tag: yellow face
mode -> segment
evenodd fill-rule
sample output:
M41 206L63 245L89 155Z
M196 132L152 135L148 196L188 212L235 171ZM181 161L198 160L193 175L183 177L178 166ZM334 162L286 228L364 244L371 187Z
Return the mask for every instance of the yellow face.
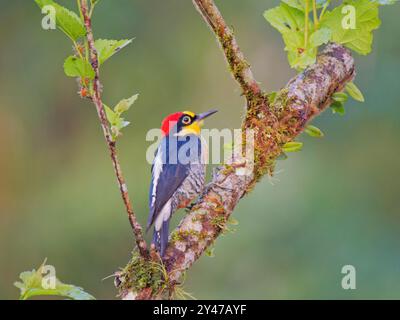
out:
M183 112L184 116L181 119L182 124L182 128L177 135L178 136L185 136L191 134L200 135L201 129L203 125L203 121L202 120L198 121L196 119L196 114L190 111L185 111Z
M209 111L198 114L196 114L190 111L184 111L182 116L180 117L179 122L179 127L180 129L177 135L178 136L185 136L191 134L193 134L199 136L203 125L203 120L216 113L218 111L216 110L209 110Z

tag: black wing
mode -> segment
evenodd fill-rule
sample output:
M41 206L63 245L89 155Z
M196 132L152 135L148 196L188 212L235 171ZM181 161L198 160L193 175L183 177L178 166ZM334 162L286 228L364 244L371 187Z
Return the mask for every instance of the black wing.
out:
M164 138L156 152L156 153L152 168L152 178L149 193L149 207L150 209L147 226L147 230L153 224L159 213L168 201L183 182L188 175L189 174L190 164L175 163L171 164L170 165L168 155L163 155L168 149L166 146L168 138Z

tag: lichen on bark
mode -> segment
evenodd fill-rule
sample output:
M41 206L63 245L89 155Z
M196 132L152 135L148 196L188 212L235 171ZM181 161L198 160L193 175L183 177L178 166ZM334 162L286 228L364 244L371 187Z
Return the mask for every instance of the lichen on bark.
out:
M167 275L162 276L172 285L179 283L182 274L209 248L214 245L215 241L223 231L227 221L241 198L254 188L255 184L266 174L272 174L276 160L282 152L283 145L295 139L305 128L308 122L329 106L334 93L342 90L347 82L351 81L355 74L354 61L349 50L337 44L331 43L320 53L315 64L308 68L288 82L288 84L277 93L273 103L269 101L269 95L261 89L241 51L231 30L227 26L217 7L212 0L193 0L194 4L218 39L233 76L240 86L246 99L246 113L242 125L243 131L254 130L254 163L250 163L242 151L236 152L230 161L215 170L212 180L207 186L194 207L182 220L172 235L163 262ZM140 289L134 298L155 298L147 292L153 292L151 285ZM132 292L126 291L120 294L127 296ZM245 170L246 174L237 169L253 169ZM243 136L242 141L247 144Z

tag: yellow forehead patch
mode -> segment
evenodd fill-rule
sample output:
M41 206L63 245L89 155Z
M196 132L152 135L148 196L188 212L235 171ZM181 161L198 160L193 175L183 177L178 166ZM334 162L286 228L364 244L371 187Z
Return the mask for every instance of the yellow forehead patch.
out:
M193 118L195 115L196 114L190 111L183 111L184 114L188 115Z

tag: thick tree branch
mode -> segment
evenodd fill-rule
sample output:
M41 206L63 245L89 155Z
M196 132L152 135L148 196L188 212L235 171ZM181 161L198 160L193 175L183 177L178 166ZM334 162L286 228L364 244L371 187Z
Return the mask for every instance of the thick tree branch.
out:
M195 6L216 36L222 48L229 66L234 77L241 87L246 98L246 115L242 124L243 131L250 130L254 133L254 161L245 156L241 150L237 151L231 161L214 172L213 178L189 214L185 216L171 236L164 260L168 281L168 287L173 289L174 284L179 282L182 275L214 242L224 230L231 214L242 197L253 188L256 182L267 173L272 175L277 157L282 153L282 146L297 137L304 129L307 123L330 105L333 93L341 91L348 81L352 80L355 74L354 61L349 51L340 45L331 43L319 54L316 63L294 78L282 89L278 92L274 101L270 102L266 93L261 90L239 48L232 31L228 28L213 0L192 0ZM141 299L152 299L160 297L160 291L154 290L149 286L136 291L135 284L130 283L131 275L138 270L131 263L117 278L122 297Z
M274 113L277 121L271 125L271 121L267 120L264 112L252 113L252 108L243 123L243 128L251 128L255 130L255 157L254 170L250 171L243 175L243 171L237 169L248 166L246 160L239 155L229 165L218 168L199 201L190 213L181 222L173 234L164 261L167 269L170 273L170 279L178 281L182 273L189 268L216 239L224 230L229 217L241 198L253 187L255 182L265 173L272 173L276 158L280 155L283 144L292 140L303 131L307 122L324 110L329 106L332 94L342 89L346 83L354 77L354 63L349 51L338 45L331 44L319 55L317 63L291 80L284 89L279 92L276 103L269 107ZM266 102L260 98L261 110Z
M147 247L143 237L142 229L136 218L131 202L129 198L127 186L125 181L117 155L116 146L111 134L103 105L101 97L101 85L99 75L99 66L97 50L96 49L91 24L91 20L86 0L80 0L81 11L83 16L87 35L86 35L89 47L90 61L95 73L95 78L93 82L93 93L91 96L93 102L96 108L105 139L108 146L121 195L128 215L129 220L133 230L137 246L142 256L147 258L148 254Z

